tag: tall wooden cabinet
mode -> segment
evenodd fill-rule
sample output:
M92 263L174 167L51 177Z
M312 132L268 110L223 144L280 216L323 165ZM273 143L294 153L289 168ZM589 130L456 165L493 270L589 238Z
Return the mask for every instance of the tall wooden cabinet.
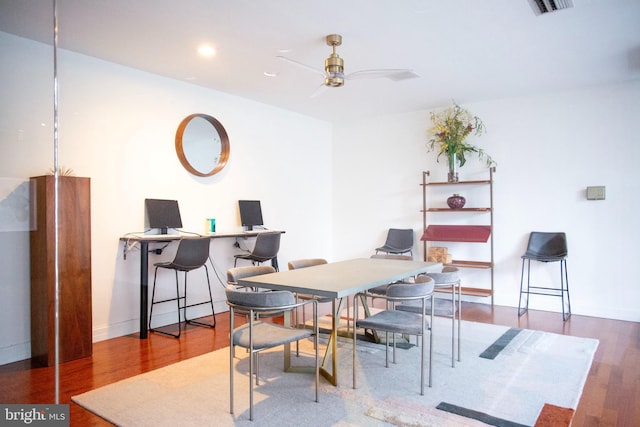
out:
M493 306L494 275L493 224L493 176L495 172L495 166L488 169L488 179L480 180L449 182L429 182L429 171L423 172L422 188L423 192L423 234L421 238L423 244L424 258L426 262L429 247L446 245L448 241L457 244L467 244L482 245L479 249L480 255L473 259L452 259L450 263L444 264L460 268L468 268L489 270L488 283L468 285L462 284L462 294L481 297L490 297ZM441 188L445 188L452 193L467 193L467 205L460 209L452 209L446 206L446 197L442 190L435 198L432 193ZM471 216L475 217L475 221L471 221Z
M60 291L59 306L59 358L61 363L92 355L91 251L90 192L90 178L59 176L59 216L58 220L59 238L59 287ZM55 364L55 291L54 176L49 175L30 178L32 221L30 236L31 288L31 355L34 362L47 366Z

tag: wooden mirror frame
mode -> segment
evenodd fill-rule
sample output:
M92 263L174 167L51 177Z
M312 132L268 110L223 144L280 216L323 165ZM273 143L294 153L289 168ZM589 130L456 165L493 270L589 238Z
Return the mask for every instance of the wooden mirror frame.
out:
M175 146L178 157L184 168L189 172L197 176L204 177L211 176L221 171L225 166L229 158L230 148L229 139L225 129L220 122L213 117L205 114L192 114L182 120L177 130L175 140ZM218 135L220 139L221 148L219 160L210 171L201 171L195 168L188 160L184 152L183 137L185 130L193 118L202 118L211 124Z

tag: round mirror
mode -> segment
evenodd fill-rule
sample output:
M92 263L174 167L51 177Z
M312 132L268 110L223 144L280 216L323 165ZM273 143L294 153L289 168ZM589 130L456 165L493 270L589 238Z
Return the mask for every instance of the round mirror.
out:
M214 175L224 168L228 160L230 148L227 134L221 123L213 117L203 114L193 114L183 119L177 130L175 144L178 158L187 171L195 175L204 177Z

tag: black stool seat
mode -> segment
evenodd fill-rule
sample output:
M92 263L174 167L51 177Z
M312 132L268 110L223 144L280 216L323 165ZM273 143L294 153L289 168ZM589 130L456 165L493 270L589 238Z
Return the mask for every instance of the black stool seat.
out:
M277 257L280 245L281 232L262 232L257 235L254 247L250 253L233 255L235 259L234 263L234 267L238 266L236 262L240 259L251 261L253 266L267 261L271 261L273 267L278 271Z

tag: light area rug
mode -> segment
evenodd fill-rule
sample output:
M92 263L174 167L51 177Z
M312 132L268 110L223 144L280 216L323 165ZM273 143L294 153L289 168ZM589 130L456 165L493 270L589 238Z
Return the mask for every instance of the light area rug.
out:
M321 377L319 403L314 402L313 379L311 374L283 372L282 350L263 352L260 361L261 384L255 388L254 422L248 420L248 357L244 350L237 349L235 361L235 415L229 414L229 348L223 349L152 371L73 397L74 402L117 425L126 426L280 426L487 426L476 420L436 409L437 404L444 402L523 425L534 425L544 403L566 408L576 408L598 344L597 340L526 330L522 330L493 360L478 357L510 328L500 326L462 321L462 361L451 367L450 319L436 318L434 336L433 387L425 387L425 396L419 395L419 348L398 349L397 363L385 368L384 345L359 342L356 358L357 389L352 389L352 345L348 338L339 339L338 363L339 387L334 387ZM301 357L292 359L295 365L312 365L312 342L301 342Z

